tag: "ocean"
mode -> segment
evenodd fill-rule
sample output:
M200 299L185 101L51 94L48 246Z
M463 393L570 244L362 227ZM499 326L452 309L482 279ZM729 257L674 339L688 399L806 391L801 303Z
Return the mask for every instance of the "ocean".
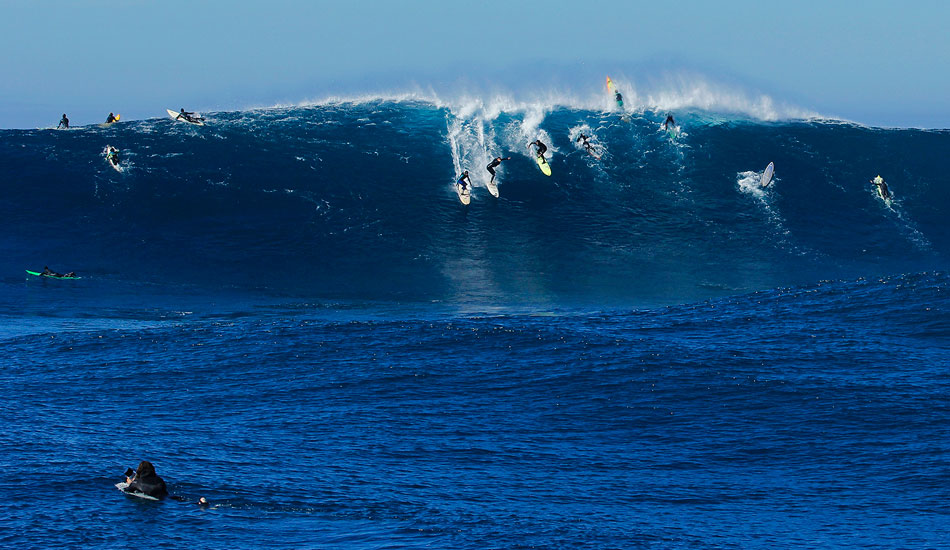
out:
M940 164L950 147L950 131L886 129L818 118L763 118L695 109L675 112L682 133L673 140L660 127L667 112L639 109L625 122L610 106L493 103L483 99L455 106L423 99L368 99L209 114L204 128L159 118L68 130L0 130L0 490L0 546L10 548L91 548L603 549L950 548L950 271L950 186ZM121 494L113 485L142 460L151 461L178 500L148 501ZM547 144L552 177L541 174L526 144L539 138ZM452 184L463 169L472 171L472 204L462 206ZM494 156L513 157L498 168L498 198L488 193L486 166ZM104 157L107 144L121 149L123 172L113 171ZM45 266L83 278L62 280L29 276ZM869 181L880 173L894 196L885 202ZM602 160L588 156L576 140L587 134ZM758 178L772 161L776 178L763 189Z

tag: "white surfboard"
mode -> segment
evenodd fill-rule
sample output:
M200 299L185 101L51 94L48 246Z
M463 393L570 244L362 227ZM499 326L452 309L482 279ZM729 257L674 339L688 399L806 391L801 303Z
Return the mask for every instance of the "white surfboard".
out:
M469 205L471 200L470 186L467 186L464 190L460 184L456 183L455 185L456 189L460 202L464 205Z
M183 117L179 118L181 113L170 109L166 109L167 112L172 119L196 125L203 126L204 124L202 121L198 120L191 121L187 120ZM201 116L197 113L194 113L196 117Z
M491 181L487 181L489 182L486 182L486 187L492 196L496 197L497 199L499 196L499 190L497 184Z
M774 173L774 163L771 161L761 176L760 183L761 187L767 187L770 183L773 177Z
M134 491L130 492L125 490L128 488L128 484L124 482L115 483L115 487L127 495L139 498L146 500L158 501L159 499L145 494L140 492Z

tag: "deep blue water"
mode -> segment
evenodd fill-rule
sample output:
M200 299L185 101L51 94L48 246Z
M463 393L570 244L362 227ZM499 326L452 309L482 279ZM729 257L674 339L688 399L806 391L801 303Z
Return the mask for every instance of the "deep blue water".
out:
M950 548L950 273L947 265L950 188L938 165L950 147L949 132L875 129L829 122L753 122L696 112L679 115L684 134L673 143L657 127L664 114L642 112L626 124L610 113L567 108L491 113L419 103L382 101L212 114L204 129L160 119L67 131L0 131L0 449L0 546L15 548L750 548ZM182 501L147 502L122 495L112 485L142 459L150 460ZM551 146L552 178L540 174L524 144L538 135ZM450 183L461 168L471 169L476 188L469 207L461 206ZM502 165L498 199L488 194L484 166L496 154L514 157ZM48 266L84 276L78 282L28 278L23 271ZM599 163L575 147L577 132L592 134L605 157ZM121 148L129 165L120 175L101 154L107 143ZM885 205L867 181L879 173L887 179L895 201ZM776 182L764 191L753 184L770 160L776 164ZM208 510L192 504L200 495L212 500Z

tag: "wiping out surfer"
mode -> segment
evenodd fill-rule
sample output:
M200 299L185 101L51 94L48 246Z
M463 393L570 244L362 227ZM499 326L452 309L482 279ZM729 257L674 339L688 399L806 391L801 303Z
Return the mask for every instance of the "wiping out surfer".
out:
M585 134L581 133L577 138L576 142L581 142L586 151L591 154L594 154L593 147L589 142L590 136L586 136Z
M536 146L537 148L536 156L542 160L545 164L547 162L544 154L548 149L546 145L538 138L536 141L528 144L528 147Z
M176 118L176 120L183 119L188 122L196 122L206 120L202 117L196 117L194 112L188 112L181 108L179 114Z
M162 499L168 496L168 493L165 481L156 473L153 465L147 461L142 461L136 470L126 469L125 480L127 487L121 489L125 492L130 493L140 493L158 499Z
M623 97L619 90L615 90L614 95L615 100L618 104L618 105L622 110L623 106Z
M61 128L68 129L69 127L69 119L68 119L66 114L64 113L57 127L57 128Z
M506 160L510 160L511 157L495 157L487 166L487 170L491 175L490 183L493 183L496 175L495 169L501 162Z
M869 182L873 183L876 187L880 195L883 199L890 199L891 197L886 183L883 178L879 174Z
M668 114L664 123L664 130L669 130L669 127L672 126L675 128L676 124L672 114Z

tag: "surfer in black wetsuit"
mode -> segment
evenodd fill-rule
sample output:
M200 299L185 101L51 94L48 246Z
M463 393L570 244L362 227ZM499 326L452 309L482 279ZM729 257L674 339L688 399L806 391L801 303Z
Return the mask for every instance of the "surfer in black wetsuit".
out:
M665 122L664 123L664 130L668 130L669 126L671 125L675 127L675 122L673 117L670 113L668 115Z
M61 274L51 270L48 266L44 266L44 270L41 274L42 276L51 277L55 277L60 278L65 277L68 275Z
M106 124L110 124L116 122L116 120L117 120L115 116L111 111L107 117Z
M537 147L537 157L541 158L543 162L547 163L544 153L548 150L547 146L539 139L535 140L537 141L528 144L529 149L533 145Z
M887 199L891 198L887 185L883 178L879 175L873 179L869 181L877 186L879 192L883 199Z
M487 165L487 171L491 174L491 178L490 182L493 183L496 174L495 169L501 162L506 160L510 160L510 157L496 157L491 163Z
M195 117L195 112L188 112L181 108L180 113L176 118L176 120L184 118L188 122L193 122L202 121L205 119L202 117Z
M110 146L106 156L107 158L113 165L118 166L120 162L119 156L119 152L115 147Z
M58 125L57 128L61 127L65 129L69 129L69 120L66 115L65 113L64 113L61 120Z
M589 142L590 136L586 136L585 134L581 133L576 141L581 142L585 149L588 153L593 154L593 147Z
M147 461L142 461L134 472L130 468L126 472L126 482L128 485L123 491L131 493L141 493L158 499L162 499L168 496L167 488L164 480L156 473L153 465Z
M457 182L463 192L467 190L468 185L471 184L469 173L466 169L458 179Z

